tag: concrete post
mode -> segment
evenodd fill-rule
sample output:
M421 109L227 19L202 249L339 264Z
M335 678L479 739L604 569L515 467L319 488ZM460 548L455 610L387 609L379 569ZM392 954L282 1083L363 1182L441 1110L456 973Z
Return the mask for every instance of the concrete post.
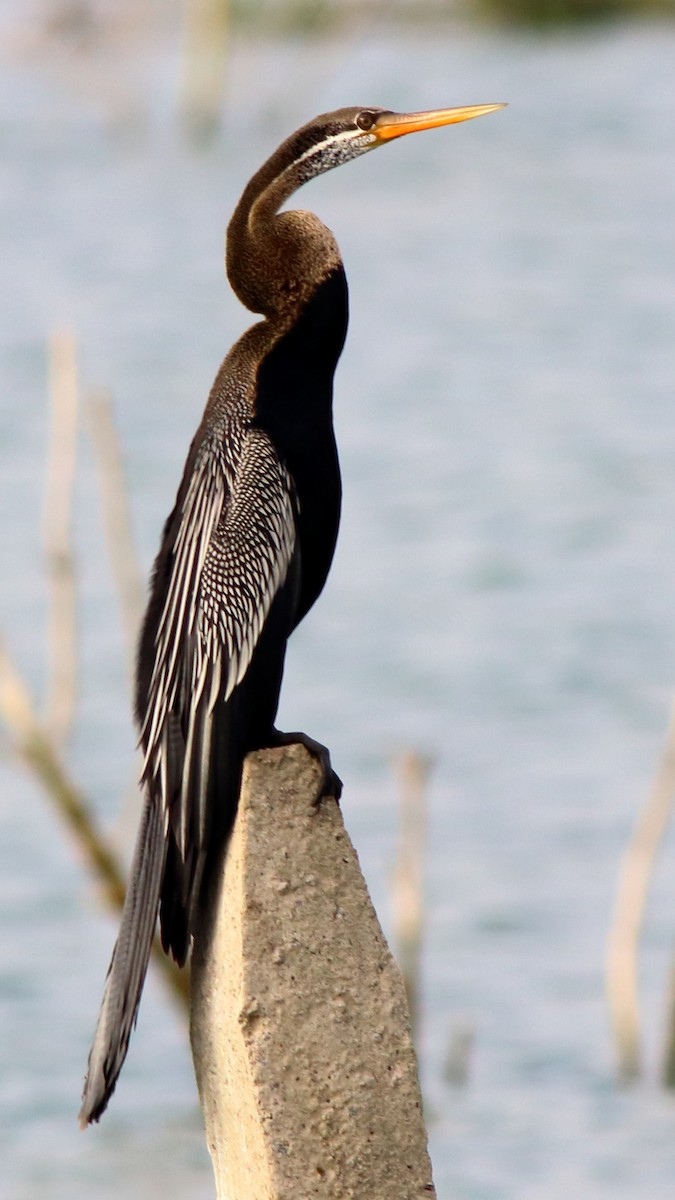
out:
M384 939L337 804L329 799L314 805L320 768L302 746L251 754L245 767L239 813L220 880L195 942L192 964L191 1042L207 1136L220 1200L431 1200L435 1197L403 983Z

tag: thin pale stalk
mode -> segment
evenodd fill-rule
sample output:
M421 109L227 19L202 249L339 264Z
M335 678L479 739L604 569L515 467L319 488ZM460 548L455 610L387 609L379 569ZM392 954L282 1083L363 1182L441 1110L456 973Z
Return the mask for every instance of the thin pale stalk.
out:
M675 788L675 704L672 709L661 760L646 803L636 825L621 863L615 905L607 942L606 971L606 984L611 1026L620 1078L626 1082L639 1076L642 1068L638 984L638 951L648 892L656 854L670 819Z
M427 828L426 787L432 761L415 752L407 752L399 762L401 790L399 847L392 877L392 904L396 957L403 976L408 1000L413 1037L417 1032L419 1017L420 971L424 916L424 858Z
M220 126L229 39L229 0L183 0L182 76L181 85L181 109L186 126L195 138L208 138L216 132Z
M110 561L118 593L127 651L128 673L131 682L136 644L143 610L144 594L143 578L135 548L121 446L108 393L101 392L86 398L89 429L98 464L101 493L103 523Z
M75 338L68 332L54 332L49 339L49 375L50 421L43 520L43 538L48 584L48 677L45 725L57 743L61 744L71 731L75 707L77 663L76 608L76 572L72 536L72 514L76 459L78 416L78 388Z
M664 1086L670 1089L675 1089L675 964L671 969L669 977L668 1002L668 1019L662 1077Z

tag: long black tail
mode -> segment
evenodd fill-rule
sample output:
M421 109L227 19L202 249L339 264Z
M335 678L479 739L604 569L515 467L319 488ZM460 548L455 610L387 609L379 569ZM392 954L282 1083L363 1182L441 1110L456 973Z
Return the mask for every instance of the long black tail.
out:
M79 1121L82 1128L99 1119L106 1107L114 1089L126 1056L131 1032L135 1022L147 969L157 916L167 851L167 842L163 822L156 804L147 798L136 844L118 938L113 951L97 1025L89 1057Z

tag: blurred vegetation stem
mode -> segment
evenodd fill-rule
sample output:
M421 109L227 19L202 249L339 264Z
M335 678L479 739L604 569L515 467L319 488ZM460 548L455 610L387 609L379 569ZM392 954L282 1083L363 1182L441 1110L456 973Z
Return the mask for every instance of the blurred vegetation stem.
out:
M4 643L0 638L0 715L10 733L14 750L34 774L52 800L74 836L83 857L94 874L101 882L106 899L112 908L118 909L122 906L125 890L124 872L98 829L91 807L71 779L50 734L37 720L28 689L11 658ZM165 957L156 938L152 952L172 992L186 1006L189 988L187 973L180 973L173 963Z
M182 78L181 83L181 109L184 123L194 140L206 140L214 135L220 127L227 59L229 24L229 0L183 0Z
M109 395L105 392L98 392L87 399L87 409L90 434L98 462L103 522L109 556L118 592L127 652L127 666L130 689L132 693L136 648L144 602L145 586L134 544L122 453Z
M57 744L61 744L71 731L75 708L77 657L75 557L72 542L72 512L76 462L78 423L78 386L75 337L69 332L54 332L49 339L48 357L49 363L50 422L43 520L43 534L48 586L48 679L46 709L46 724Z
M660 764L648 798L630 840L621 864L613 917L608 937L606 978L610 1017L620 1078L626 1081L636 1078L641 1072L641 1037L639 1013L637 956L649 888L656 854L670 819L675 791L675 703L672 710ZM675 1034L671 1028L665 1081L674 1086Z
M427 783L433 760L411 750L399 762L401 786L400 835L398 854L392 878L392 905L394 920L396 955L405 983L413 1037L417 1036L419 1023L421 958L424 917L424 856L427 828L427 808L426 793Z

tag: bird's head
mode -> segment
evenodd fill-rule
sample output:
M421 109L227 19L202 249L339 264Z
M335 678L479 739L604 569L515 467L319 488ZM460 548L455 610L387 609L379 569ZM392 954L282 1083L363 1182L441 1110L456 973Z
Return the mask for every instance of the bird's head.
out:
M499 110L504 104L488 104L400 114L379 107L348 107L316 117L285 140L250 180L230 222L227 245L227 270L234 291L249 309L266 314L291 310L290 296L295 307L314 289L318 280L340 263L339 250L332 235L314 214L302 211L278 212L286 200L306 182L379 146L410 133L462 122Z
M296 177L304 181L406 134L466 121L502 109L505 104L487 104L409 113L397 113L377 107L350 107L319 116L296 132L286 143L289 165L292 161Z

